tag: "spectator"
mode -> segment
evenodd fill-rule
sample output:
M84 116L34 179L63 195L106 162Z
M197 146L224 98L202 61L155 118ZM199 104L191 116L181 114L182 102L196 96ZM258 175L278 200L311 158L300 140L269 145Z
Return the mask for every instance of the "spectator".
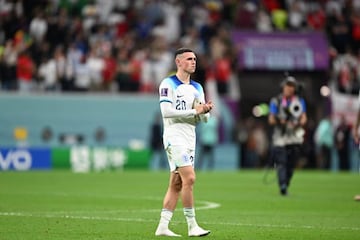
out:
M163 138L162 127L163 129L162 121L162 117L160 113L156 113L154 120L151 125L150 134L150 145L152 157L151 158L151 168L154 169L166 169L167 167L167 163L166 154L164 150L163 143Z
M145 50L143 49L136 49L131 55L131 66L132 70L131 75L131 91L135 92L139 92L140 91L141 83L141 73L143 68L143 64L145 57Z
M280 0L263 0L261 1L267 11L271 13L273 11L278 9L282 7L281 2L280 4Z
M305 130L304 143L304 152L306 159L306 168L316 168L317 164L316 159L316 149L314 136L316 128L316 124L314 119L310 118L306 128Z
M350 93L354 91L354 88L359 80L357 79L359 78L358 61L355 57L355 56L348 52L349 53L343 54L341 55L334 60L332 69L335 82L339 91L345 93Z
M311 30L320 31L325 28L326 24L326 15L323 9L318 3L314 3L309 6L310 9L307 15L307 24L308 26Z
M40 43L44 41L48 28L48 22L45 17L45 13L39 8L37 9L36 10L35 17L31 20L29 28L29 33L32 38L37 42Z
M79 64L82 57L82 54L80 50L76 48L75 47L74 43L72 43L67 50L67 52L64 52L66 65L66 70L65 77L66 81L62 81L61 84L61 90L64 91L70 91L74 90L75 86L74 87L75 75L75 70L77 65Z
M166 41L163 37L155 37L152 41L147 57L144 61L142 70L141 74L141 87L143 92L152 92L156 91L156 87L160 84L161 79L162 79L168 75L173 65L172 59L172 55L168 48Z
M46 91L53 91L57 90L58 86L57 75L57 69L56 62L54 58L44 58L38 69L38 76L41 80L40 83L40 89L44 89Z
M351 46L352 52L355 54L359 53L360 47L360 11L359 9L357 10L353 10L350 20L351 24L351 40L352 38Z
M241 1L243 2L239 4L236 14L235 19L235 27L236 27L240 29L247 29L247 30L256 28L256 23L257 7L253 2L249 1Z
M102 72L104 68L104 61L100 54L102 53L97 49L100 47L99 41L98 43L93 45L91 48L87 58L87 64L90 70L91 85L91 89L89 90L93 90L98 91L102 89L103 80L102 76L103 78Z
M187 28L185 33L184 36L181 37L180 42L182 46L191 48L192 49L193 49L200 55L204 54L205 50L204 49L199 35L199 31L194 27L193 28L192 26Z
M102 89L106 91L110 91L112 88L116 74L116 60L113 56L111 49L109 49L104 52L103 61L104 67L103 65L102 73L102 77L103 81L102 85Z
M288 13L288 22L289 30L294 31L299 31L305 27L306 25L306 20L305 5L303 1L299 0L295 0L290 3L290 7Z
M326 25L327 32L329 39L330 44L336 49L339 54L344 54L350 46L351 32L350 24L349 19L340 12L337 12L337 11L328 17L327 22L327 27Z
M258 32L264 32L264 33L268 32L272 32L273 30L272 21L270 16L267 11L263 8L260 8L258 12L257 11L256 28Z
M166 39L169 44L173 44L180 38L181 32L181 20L180 16L182 13L182 8L180 4L180 1L164 1L161 5L162 10L164 14L164 19L166 35L165 34Z
M214 20L212 19L208 16L207 19L206 23L200 27L200 38L203 45L206 53L209 53L211 50L210 42L212 38L216 35L217 30L217 26Z
M87 62L87 56L84 54L81 58L79 63L75 65L74 74L74 90L80 92L85 92L89 91L91 86L92 80L92 74L91 69Z
M70 67L65 55L63 47L59 45L59 46L56 47L54 54L54 58L56 66L56 69L57 81L59 85L61 90L67 91L73 89L73 80L69 73L70 69L69 70Z
M216 116L210 116L207 122L206 123L202 122L199 123L199 129L200 149L197 162L197 166L196 167L200 169L205 169L204 165L205 163L206 158L207 160L207 169L212 170L214 169L215 165L215 152L214 152L219 140L218 131L218 120Z
M288 28L288 13L286 10L282 9L278 8L280 9L276 9L271 12L271 16L273 25L275 29L275 30L282 31L286 31Z
M267 157L269 152L269 143L265 128L265 126L260 122L256 122L252 133L255 143L256 141L255 147L255 151L258 157L258 161L259 162L255 163L255 167L259 167L262 165L266 164L266 163L268 159Z
M244 161L244 167L249 168L253 168L257 166L258 166L260 158L259 157L257 149L258 149L257 143L258 144L256 136L255 127L255 122L252 122L250 127L248 130L248 136L246 144L246 153Z
M3 57L2 62L3 60L2 68L3 66L3 75L2 88L6 90L16 90L17 88L17 75L16 71L17 67L17 61L19 53L21 47L20 45L16 45L14 41L12 40L7 40L4 48Z
M24 49L20 54L17 60L17 70L16 68L17 81L19 85L19 91L22 92L30 92L34 90L35 83L33 78L36 70L34 61L31 58L27 49Z
M234 19L234 13L236 8L237 2L232 0L223 0L222 3L221 16L222 22L226 25L230 25L233 23Z
M130 55L128 50L124 48L119 49L119 50L117 54L116 63L116 80L118 88L118 91L124 92L128 92L131 91L131 74L132 70L130 60Z
M340 170L349 170L350 168L350 161L349 156L350 158L349 151L349 144L350 138L351 128L347 123L346 119L344 115L342 115L340 119L340 122L335 131L334 137L335 137L334 141L338 156L339 162L339 166Z
M330 169L331 163L331 154L332 148L334 145L334 132L330 116L326 116L320 121L315 131L315 135L314 136L317 149L318 156L317 159L317 168L324 169Z
M224 28L219 28L217 35L212 38L210 42L211 51L210 52L213 63L212 70L217 84L217 88L220 95L226 95L228 92L228 87L231 74L231 60L229 52L230 52L230 47L228 43L228 31Z
M49 16L48 21L48 27L46 35L46 40L50 45L50 51L54 51L55 48L59 46L68 47L68 46L70 39L70 32L69 30L71 22L70 17L66 9L59 9L59 11L58 15L53 16Z
M247 143L249 135L249 128L247 123L251 122L250 117L249 119L245 121L241 120L238 121L235 127L234 136L234 142L235 140L238 146L238 160L237 165L238 169L240 169L244 167L248 167L246 166L247 160L246 161L247 153Z

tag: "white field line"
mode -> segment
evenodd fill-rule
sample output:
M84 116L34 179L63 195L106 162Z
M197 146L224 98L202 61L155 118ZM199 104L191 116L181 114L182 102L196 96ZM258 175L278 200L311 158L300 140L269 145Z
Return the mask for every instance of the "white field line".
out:
M51 218L76 219L84 220L103 221L110 221L133 222L156 222L159 220L157 219L129 218L113 217L107 217L85 216L59 215L55 215L50 213L42 215L43 214L36 214L20 212L0 212L0 216L26 217ZM243 227L268 228L291 229L318 229L333 230L356 231L360 231L360 227L326 227L322 226L322 227L317 226L305 225L289 225L291 224L286 225L266 224L251 224L232 222L203 222L203 224L214 225L223 225ZM173 222L178 224L184 222L177 221Z
M75 215L92 213L99 214L108 214L125 213L129 213L150 212L161 212L161 208L156 209L105 209L100 209L96 210L92 209L91 211L87 210L80 210L58 211L51 211L52 216L53 215ZM196 202L198 203L196 207L196 210L206 210L218 208L222 205L214 202L197 200ZM45 215L49 213L50 212L44 212L39 211L35 212L32 212L32 214L37 215ZM162 200L159 198L153 198L147 197L144 199L158 201L161 203ZM176 211L182 211L182 208L178 208L180 209L176 209ZM0 211L0 215L1 217L1 213Z
M153 222L153 220L149 220L138 218L133 218L105 217L83 216L78 216L75 214L88 213L90 211L57 211L53 212L26 212L28 213L22 212L0 212L0 216L4 216L27 217L33 217L56 218L78 219L89 220L106 220L111 221L146 222ZM134 210L105 210L91 211L91 213L98 213L96 214L104 213L137 212L137 213L142 212L159 212L162 210L160 209L148 209L140 210L142 209ZM217 208L221 206L220 204L212 202L206 201L196 201L202 205L196 208L198 210L205 210ZM161 199L151 198L150 197L146 199L157 200Z

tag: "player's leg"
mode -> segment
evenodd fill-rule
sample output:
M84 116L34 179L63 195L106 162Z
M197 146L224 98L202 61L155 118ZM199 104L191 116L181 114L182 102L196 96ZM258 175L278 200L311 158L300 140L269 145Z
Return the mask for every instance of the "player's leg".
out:
M205 230L198 226L195 216L195 212L193 194L193 189L195 181L195 172L193 167L191 166L183 166L178 169L180 175L182 180L182 187L181 194L183 206L184 215L186 219L188 226L188 235L191 236L204 236L209 234L210 232L209 230Z
M174 171L169 174L171 175L170 176L169 185L163 201L163 208L161 212L159 224L156 230L155 235L158 236L182 236L177 234L176 234L170 230L169 229L169 222L170 222L177 204L177 203L181 189L182 183L179 174Z
M179 168L178 171L182 181L182 186L181 193L182 203L184 208L192 208L194 203L193 196L193 188L195 181L195 172L193 167L191 166L185 166Z
M170 231L168 226L170 222L177 204L182 187L182 182L180 177L176 170L177 166L174 160L179 158L177 149L172 149L172 147L167 147L166 152L168 159L170 170L170 174L169 183L167 191L163 200L163 208L160 215L160 220L157 228L155 234L157 236L181 236Z
M163 208L167 209L171 211L174 211L176 207L179 197L182 187L182 180L178 172L176 171L172 172L171 171L170 176L169 185L163 201Z

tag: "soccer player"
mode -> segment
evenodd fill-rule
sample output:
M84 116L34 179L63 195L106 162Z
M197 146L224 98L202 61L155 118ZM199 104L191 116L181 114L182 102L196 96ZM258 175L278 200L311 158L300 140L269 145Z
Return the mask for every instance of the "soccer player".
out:
M176 74L168 77L163 80L159 87L159 93L160 107L164 124L163 139L164 146L167 156L170 169L170 176L169 185L163 201L163 205L158 226L155 233L156 236L180 236L170 230L168 226L180 196L182 201L184 215L188 225L188 236L205 236L209 234L210 230L205 230L198 225L195 216L193 189L195 181L195 175L194 166L196 137L195 128L198 121L206 121L209 116L209 112L213 107L212 101L206 102L203 89L201 85L190 78L190 75L195 72L196 66L196 55L191 49L181 48L176 51L175 56L175 61L177 69Z

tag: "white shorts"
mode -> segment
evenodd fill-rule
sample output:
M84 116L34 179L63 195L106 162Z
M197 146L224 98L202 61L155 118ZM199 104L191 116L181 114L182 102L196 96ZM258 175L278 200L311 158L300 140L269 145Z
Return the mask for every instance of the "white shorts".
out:
M195 150L188 149L181 146L169 146L165 149L167 156L170 169L171 172L176 171L178 167L190 166L194 167L195 155Z

